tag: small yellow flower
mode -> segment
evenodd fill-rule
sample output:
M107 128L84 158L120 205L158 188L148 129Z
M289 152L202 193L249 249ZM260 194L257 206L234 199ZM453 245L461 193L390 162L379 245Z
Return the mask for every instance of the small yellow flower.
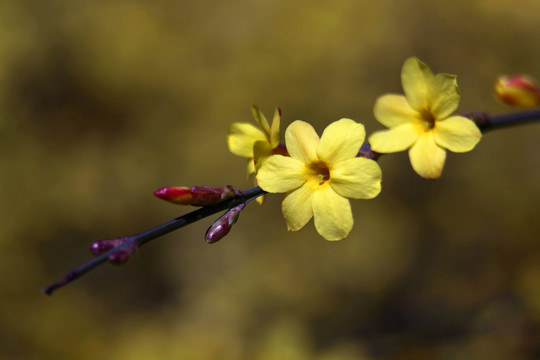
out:
M291 157L272 155L263 162L257 173L257 180L262 189L271 193L287 193L282 204L282 212L290 231L299 231L313 216L317 231L328 240L339 240L345 238L353 227L353 218L348 198L369 199L377 196L381 189L381 171L376 161L356 157L365 137L364 126L349 119L342 119L329 125L320 138L310 124L297 120L288 127L285 134L286 145Z
M386 94L378 98L374 107L374 114L375 118L390 129L376 132L369 137L369 142L373 151L381 153L390 153L402 151L409 149L409 157L414 170L422 177L435 179L441 176L446 156L445 149L455 152L466 152L472 150L481 138L481 132L472 120L459 116L450 116L457 108L460 98L455 75L441 73L434 76L429 68L416 58L409 58L404 63L401 74L401 80L405 95Z
M261 160L271 154L273 150L279 147L280 143L279 129L280 127L280 111L276 107L271 125L270 127L267 120L256 105L252 105L252 113L260 128L258 128L250 123L233 123L230 127L227 141L229 149L233 154L243 157L249 158L247 168L248 175L254 174L256 170L254 158L257 154L257 159L261 158Z

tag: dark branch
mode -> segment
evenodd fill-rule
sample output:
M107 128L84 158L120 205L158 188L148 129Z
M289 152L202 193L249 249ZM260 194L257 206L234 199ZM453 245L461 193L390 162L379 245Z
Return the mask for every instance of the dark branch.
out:
M537 110L514 113L496 116L489 116L487 113L475 112L465 115L469 118L473 120L483 133L487 132L487 131L530 123L540 120L540 110Z
M266 193L266 192L259 187L255 187L244 191L239 195L212 206L206 206L177 218L171 220L139 234L128 237L127 241L105 252L76 268L61 279L53 284L43 289L43 292L49 295L59 288L67 284L108 260L111 256L125 248L132 246L139 247L152 240L173 231L221 211L236 207L241 204L246 204L250 201Z

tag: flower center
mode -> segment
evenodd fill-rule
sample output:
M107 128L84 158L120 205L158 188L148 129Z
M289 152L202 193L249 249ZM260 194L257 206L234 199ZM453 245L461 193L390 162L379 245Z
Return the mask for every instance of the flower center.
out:
M327 165L323 162L318 162L314 163L311 163L308 168L309 176L311 180L319 185L323 185L324 183L330 179L330 171Z
M423 121L425 126L429 129L433 129L435 125L435 118L430 110L431 109L422 109L424 110L420 111L421 117Z

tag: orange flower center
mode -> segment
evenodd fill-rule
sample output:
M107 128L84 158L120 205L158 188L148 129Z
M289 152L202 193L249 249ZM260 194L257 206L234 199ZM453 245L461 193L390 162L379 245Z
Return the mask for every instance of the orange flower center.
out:
M423 121L425 126L429 129L433 129L435 125L435 118L430 110L431 109L422 109L424 110L420 111L421 117Z

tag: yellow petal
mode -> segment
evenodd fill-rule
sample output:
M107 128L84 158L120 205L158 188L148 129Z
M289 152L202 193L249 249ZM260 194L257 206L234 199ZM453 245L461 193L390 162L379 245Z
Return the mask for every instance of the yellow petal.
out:
M429 131L421 135L409 151L409 156L413 169L421 176L425 178L432 179L440 178L444 165L446 154L445 150L438 146L433 139L433 132Z
M266 195L262 195L256 198L256 202L260 205L263 205L265 201L266 197Z
M309 221L313 215L312 204L312 198L313 192L310 187L305 184L304 185L288 193L285 197L282 203L282 212L287 224L288 231L297 231L303 228Z
M256 202L260 205L263 205L266 199L266 194L264 195L262 195L256 198ZM254 180L255 185L258 185L255 177Z
M375 161L363 158L351 158L338 163L331 169L330 176L330 186L340 195L347 198L364 199L371 199L378 195L381 190L381 181L382 175L380 167Z
M281 193L293 190L305 183L305 167L304 163L296 159L279 155L272 155L264 161L258 170L256 176L259 186L264 190L271 193Z
M280 143L280 112L279 108L276 107L274 114L270 131L270 144L272 148L273 149L277 147Z
M249 158L247 164L247 171L248 179L251 175L255 174L255 167L254 160L253 158Z
M392 128L407 123L412 122L420 118L420 114L410 106L408 100L402 95L389 94L379 97L376 101L374 107L374 115L377 120L388 128Z
M440 146L454 152L466 152L472 150L481 139L482 135L479 129L472 120L459 116L453 116L445 120L436 122L434 130L434 141Z
M251 109L253 117L257 122L268 140L270 133L270 127L266 118L265 117L256 105L252 105Z
M318 232L327 240L340 240L346 237L350 232L354 223L349 200L337 194L330 185L322 186L313 194L312 203L315 226Z
M255 126L249 123L234 123L230 126L227 140L229 149L233 154L244 157L253 158L253 146L256 141L266 140L265 134Z
M414 144L423 131L418 125L411 123L406 123L388 130L377 131L369 137L369 142L373 151L381 153L392 153L406 150Z
M316 152L317 146L319 142L319 137L311 125L298 119L289 125L285 133L286 146L288 151L292 158L300 160L305 163L316 162L318 159Z
M353 158L356 156L363 143L365 136L364 126L350 119L342 119L332 123L324 130L317 148L317 154L319 159L330 165L346 159Z
M254 143L253 151L254 155L255 173L259 169L262 164L271 154L272 148L271 150L270 144L266 141L258 141Z
M413 57L406 60L402 68L401 77L402 86L406 97L411 107L418 111L428 108L428 95L433 75L429 67L416 58Z
M436 75L432 80L429 93L429 108L435 119L444 119L452 114L457 109L460 99L460 95L455 75L445 74L440 73Z

